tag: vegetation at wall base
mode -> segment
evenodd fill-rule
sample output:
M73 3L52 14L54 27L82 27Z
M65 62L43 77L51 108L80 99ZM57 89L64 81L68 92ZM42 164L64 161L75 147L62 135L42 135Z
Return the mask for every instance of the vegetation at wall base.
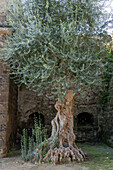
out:
M43 128L42 127L40 119L39 118L39 122L38 123L36 117L34 117L34 128L32 130L32 135L30 136L29 137L27 129L23 129L23 133L21 137L21 156L23 160L28 161L32 161L34 162L38 160L37 156L38 157L40 157L40 161L44 162L43 161L43 157L44 158L48 149L48 146L46 142L47 138L46 130ZM35 149L36 150L40 151L36 154L34 154ZM44 146L40 145L43 143L41 142L44 142Z

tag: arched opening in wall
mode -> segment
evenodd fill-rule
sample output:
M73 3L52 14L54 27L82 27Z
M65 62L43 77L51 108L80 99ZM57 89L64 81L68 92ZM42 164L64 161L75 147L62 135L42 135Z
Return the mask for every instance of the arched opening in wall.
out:
M16 143L20 149L21 139L22 134L23 136L23 129L26 129L27 133L27 138L32 137L32 132L34 128L35 130L35 122L37 123L36 127L37 126L41 127L41 130L43 130L45 126L45 119L43 114L36 112L34 112L30 114L29 117L27 117L26 121L25 121L20 124L22 125L18 127L17 138L17 142Z
M93 126L93 121L94 123L93 116L93 115L87 112L84 112L80 113L77 117L77 126Z
M35 120L38 124L38 125L42 127L42 129L45 125L44 115L40 113L36 112L35 112L31 114L30 114L29 118L26 124L26 129L28 129L28 135L30 135L30 137L32 133L32 129L33 129L35 125Z
M32 130L35 126L35 120L37 122L38 126L41 126L43 128L45 125L44 115L40 113L36 112L35 112L31 114L30 114L28 119L27 120L26 124L24 121L25 125L24 129L25 127L28 131L28 135L31 136L32 134Z
M94 116L91 114L87 112L83 112L79 114L78 113L77 120L77 131L76 135L77 141L81 142L90 141L92 142L93 141L95 137L94 122Z

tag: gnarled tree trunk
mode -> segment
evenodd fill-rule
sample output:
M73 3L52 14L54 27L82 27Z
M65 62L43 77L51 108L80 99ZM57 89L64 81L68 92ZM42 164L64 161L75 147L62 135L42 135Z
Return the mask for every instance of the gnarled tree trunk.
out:
M49 144L50 148L44 159L44 161L48 161L46 160L51 159L51 161L56 163L59 162L63 162L69 160L82 161L85 159L85 155L81 149L77 148L77 147L75 144L75 136L73 130L73 119L74 109L73 111L74 101L73 90L68 90L64 98L63 99L63 104L58 100L55 105L56 110L58 111L56 116L52 121L52 134L49 140L50 141L52 141ZM58 146L60 147L55 147L55 141L58 137Z

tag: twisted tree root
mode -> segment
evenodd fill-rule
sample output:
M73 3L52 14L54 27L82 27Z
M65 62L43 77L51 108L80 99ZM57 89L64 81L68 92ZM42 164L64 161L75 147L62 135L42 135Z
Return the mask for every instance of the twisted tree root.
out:
M85 152L84 154L82 150L78 148L73 148L75 147L71 146L66 148L64 147L57 148L51 149L50 149L46 155L45 159L44 157L44 162L47 162L50 158L52 163L53 161L55 164L58 163L63 163L69 161L78 161L76 162L84 161L86 156Z

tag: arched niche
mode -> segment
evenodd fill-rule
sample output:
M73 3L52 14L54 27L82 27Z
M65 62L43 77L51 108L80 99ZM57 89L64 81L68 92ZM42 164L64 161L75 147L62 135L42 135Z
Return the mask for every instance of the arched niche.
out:
M44 115L40 113L36 112L35 112L31 114L30 113L29 118L27 122L27 126L31 128L35 127L34 126L34 119L36 119L37 123L41 123L42 126L45 126L45 122Z
M94 120L93 115L87 112L83 112L79 114L78 113L77 120L77 126L93 126Z
M85 141L89 142L94 141L96 140L96 136L97 132L95 128L94 117L91 113L86 112L82 112L78 114L77 117L77 123L76 136L76 140L80 142L87 142Z
M94 117L91 113L86 112L82 112L78 114L76 120L77 120L76 135L76 141L81 142L89 142L96 141L96 137L97 131L95 128L95 124Z
M44 115L40 113L36 112L35 112L31 114L30 114L25 126L25 127L28 131L28 135L30 135L31 137L32 131L33 127L34 129L34 125L35 119L36 121L39 125L39 127L41 123L41 127L44 127L45 126L45 122Z
M32 136L32 130L34 127L34 121L36 118L36 122L39 124L41 124L42 129L45 125L45 122L44 115L40 113L36 112L31 113L27 118L26 121L24 121L22 122L20 127L18 127L17 136L17 140L16 144L19 145L20 148L21 135L23 134L23 129L26 129L27 131L27 136L29 136L27 137Z

